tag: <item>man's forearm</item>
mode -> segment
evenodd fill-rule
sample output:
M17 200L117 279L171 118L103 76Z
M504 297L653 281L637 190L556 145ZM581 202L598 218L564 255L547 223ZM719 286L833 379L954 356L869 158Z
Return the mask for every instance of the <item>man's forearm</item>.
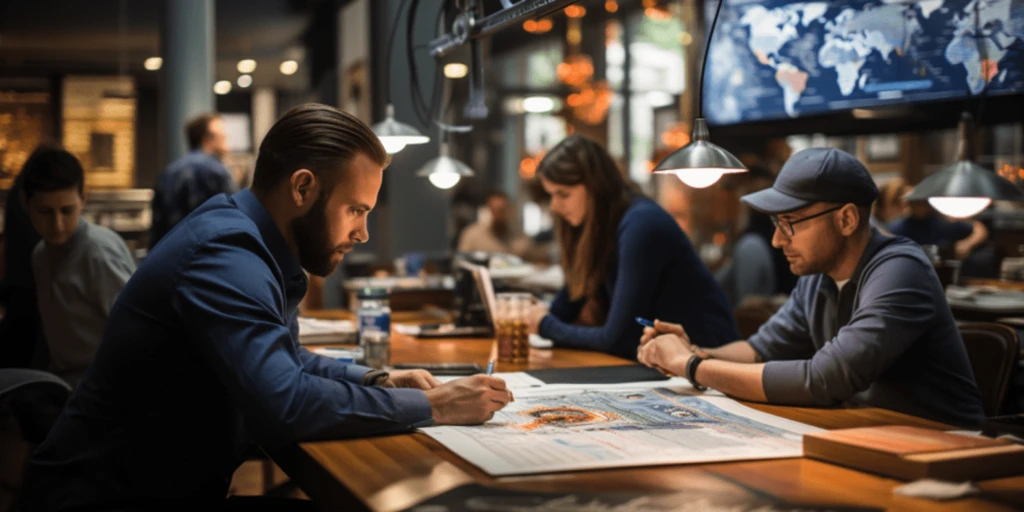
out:
M699 384L715 389L732 397L743 400L765 402L766 398L762 380L764 364L748 364L712 359L701 362L697 369L696 380Z
M763 361L757 352L753 349L751 345L745 341L737 341L720 347L708 349L701 348L702 352L715 359L740 363L759 363Z

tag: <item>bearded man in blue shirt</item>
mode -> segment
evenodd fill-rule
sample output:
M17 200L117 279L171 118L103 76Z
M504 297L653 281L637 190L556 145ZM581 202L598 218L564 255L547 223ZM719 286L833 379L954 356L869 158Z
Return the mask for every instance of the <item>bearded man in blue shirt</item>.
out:
M480 424L512 399L501 379L480 375L442 385L425 371L383 372L314 355L297 344L297 309L308 285L304 270L319 276L330 275L353 245L367 241L366 217L375 204L388 158L378 138L360 120L326 105L308 104L290 110L271 128L261 145L251 190L213 197L173 228L142 264L112 307L102 343L78 390L31 461L23 498L23 510L182 508L224 504L230 478L253 443L269 451L304 441L396 433L431 424Z

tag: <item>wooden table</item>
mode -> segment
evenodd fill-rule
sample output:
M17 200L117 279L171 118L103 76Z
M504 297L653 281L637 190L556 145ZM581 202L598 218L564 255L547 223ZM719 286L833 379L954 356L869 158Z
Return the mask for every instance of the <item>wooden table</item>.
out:
M984 495L945 503L892 495L892 489L902 482L808 459L797 459L618 469L542 475L492 478L423 434L402 435L341 441L305 443L273 457L298 485L322 507L338 510L399 510L467 483L534 491L670 491L742 488L756 495L766 495L794 503L815 505L882 507L894 510L1012 510L1024 508L1024 476L980 482ZM754 409L826 429L895 424L943 428L941 424L882 409L822 409L787 407L748 403ZM396 334L392 338L392 362L474 362L484 366L494 352L493 339L419 340ZM546 368L617 365L625 361L605 354L571 350L533 350L527 364L500 364L496 370L504 372ZM394 322L436 321L436 315L408 314L394 316ZM322 312L310 315L342 319L346 313Z

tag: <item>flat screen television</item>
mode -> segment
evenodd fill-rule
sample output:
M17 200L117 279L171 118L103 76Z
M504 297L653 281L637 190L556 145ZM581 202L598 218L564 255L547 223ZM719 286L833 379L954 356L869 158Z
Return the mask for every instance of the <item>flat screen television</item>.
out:
M709 124L721 125L796 118L852 109L880 107L894 104L949 100L979 95L986 86L992 96L1024 93L1024 0L978 0L976 20L974 0L890 0L786 1L725 0L711 46L705 86L704 111ZM706 5L708 28L718 0L709 0Z

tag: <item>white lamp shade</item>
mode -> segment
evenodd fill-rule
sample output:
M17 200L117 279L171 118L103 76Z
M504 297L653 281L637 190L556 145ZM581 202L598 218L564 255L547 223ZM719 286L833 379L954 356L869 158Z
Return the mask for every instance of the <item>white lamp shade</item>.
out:
M430 138L421 133L415 128L407 124L399 122L394 119L394 110L393 105L388 104L386 111L386 116L385 120L372 126L372 130L379 138L387 153L392 154L399 152L408 145L415 144L421 144L429 142Z
M378 137L388 154L394 154L399 152L404 149L407 145L416 144L421 144L429 142L429 138L421 135L419 136L378 136Z
M474 175L473 171L465 164L457 159L449 156L448 146L447 143L442 143L440 149L440 155L426 163L416 174L421 177L427 177L433 185L441 189L448 189L454 187L464 176L469 177Z

